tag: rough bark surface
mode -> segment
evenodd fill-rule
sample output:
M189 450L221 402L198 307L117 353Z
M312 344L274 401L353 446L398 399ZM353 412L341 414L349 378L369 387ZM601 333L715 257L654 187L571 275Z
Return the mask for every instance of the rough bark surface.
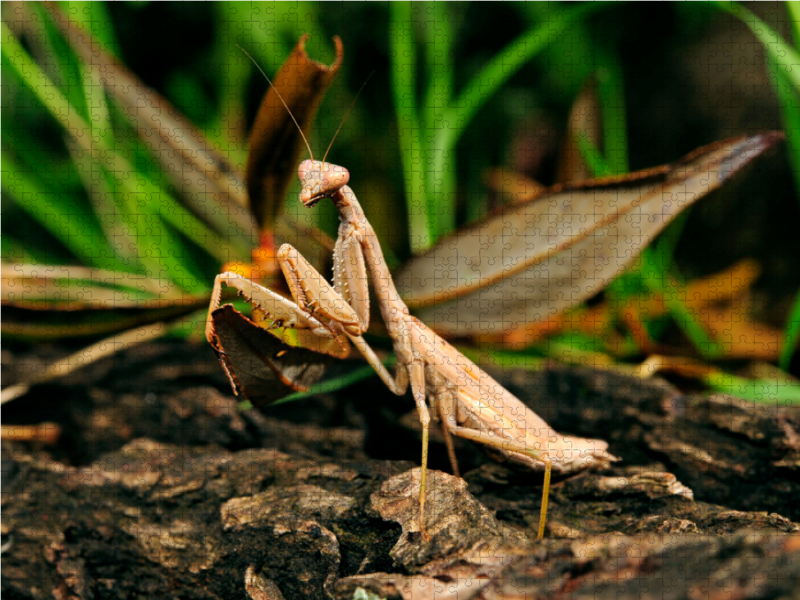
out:
M546 540L536 543L542 477L513 471L489 461L468 442L457 446L465 478L447 475L444 445L434 440L426 511L433 522L427 542L417 531L418 442L403 413L412 409L411 400L394 398L375 381L346 390L339 395L273 407L265 413L239 411L209 348L160 343L150 345L81 371L59 385L42 386L5 408L4 424L55 421L63 432L57 445L3 441L2 598L316 598L391 597L421 599L467 598L800 598L800 409L749 403L724 396L686 396L664 381L643 381L589 368L553 367L534 374L520 370L506 373L505 384L559 431L609 440L611 453L624 459L608 470L554 482ZM3 353L4 383L9 383L38 358Z

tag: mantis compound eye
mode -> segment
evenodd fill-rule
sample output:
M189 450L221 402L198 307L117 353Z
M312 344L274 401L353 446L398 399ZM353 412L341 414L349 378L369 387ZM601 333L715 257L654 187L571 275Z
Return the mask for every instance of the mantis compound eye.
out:
M320 161L309 160L302 161L298 168L298 176L301 182L306 182L307 174L314 170L316 162L317 163Z
M323 163L323 180L332 188L339 189L344 186L349 182L349 171L345 168L341 166L330 164L332 163Z

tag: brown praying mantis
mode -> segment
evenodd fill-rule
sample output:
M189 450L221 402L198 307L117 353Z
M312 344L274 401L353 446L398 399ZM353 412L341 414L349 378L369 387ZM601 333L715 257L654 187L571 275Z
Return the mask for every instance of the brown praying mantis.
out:
M292 301L231 271L216 276L206 327L206 338L216 349L220 348L212 315L219 307L223 284L235 288L272 327L295 329L302 346L342 356L352 341L393 394L404 395L410 385L422 427L422 447L418 529L426 540L425 502L429 433L432 413L440 421L453 471L459 476L452 435L486 445L499 459L535 471L545 471L537 539L544 536L551 472L567 475L590 467L604 467L616 458L607 453L607 442L560 435L523 403L413 315L398 294L376 234L350 186L348 169L324 161L315 161L305 137L298 126L312 158L301 163L298 172L301 183L300 201L308 208L327 198L333 202L339 213L340 225L334 251L334 274L332 286L291 244L282 245L276 257L288 284ZM395 376L390 373L363 338L370 321L369 278L397 358ZM232 367L222 360L226 372Z

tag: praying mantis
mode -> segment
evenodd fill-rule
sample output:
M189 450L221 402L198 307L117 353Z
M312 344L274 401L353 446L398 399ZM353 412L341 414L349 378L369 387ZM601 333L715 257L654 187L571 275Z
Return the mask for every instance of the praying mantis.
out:
M221 347L216 334L213 315L219 308L223 285L235 288L274 328L294 329L303 346L332 354L345 351L352 342L392 392L402 396L410 386L422 428L422 446L418 526L423 538L427 539L425 511L429 433L433 413L440 423L455 476L459 475L452 435L486 445L499 460L535 471L545 471L537 540L544 537L551 472L567 475L589 468L603 468L616 459L607 452L607 442L558 434L522 402L417 318L411 315L396 288L376 234L350 186L348 169L333 164L315 160L298 124L311 158L300 163L298 173L301 183L300 201L307 209L328 198L339 212L340 224L334 250L334 273L332 285L293 247L285 243L277 252L277 261L287 281L292 301L232 271L216 276L206 326L206 338L219 352ZM363 338L370 321L369 279L398 361L394 377ZM232 367L222 360L226 372Z

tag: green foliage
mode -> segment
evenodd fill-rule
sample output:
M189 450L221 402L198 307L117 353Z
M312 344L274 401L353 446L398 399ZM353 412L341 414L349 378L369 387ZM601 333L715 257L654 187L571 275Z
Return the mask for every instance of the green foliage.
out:
M800 199L800 30L798 24L800 17L800 2L789 2L785 4L788 14L788 19L792 26L791 32L794 39L794 46L782 39L780 35L750 11L736 2L715 2L718 8L735 16L748 26L764 47L767 57L767 62L779 102L797 190L797 198ZM779 365L781 369L788 370L793 356L800 343L800 291L798 291L786 324Z
M175 199L161 180L161 171L150 159L141 141L133 137L124 122L115 128L102 91L87 73L78 73L80 65L62 58L71 56L67 49L50 50L52 44L42 43L44 50L56 57L52 78L36 63L7 26L2 23L4 88L10 94L31 92L62 130L65 142L61 148L43 148L22 129L18 120L4 120L4 133L17 143L2 145L3 185L10 201L26 212L86 265L134 273L148 273L151 277L168 279L184 290L196 292L210 289L209 279L195 270L195 254L228 247L227 242L215 235ZM58 40L44 19L45 41ZM132 253L125 246L135 239L138 252ZM76 184L81 179L87 189L81 191ZM219 245L208 245L208 237L214 238ZM54 170L54 162L62 166ZM55 160L48 152L56 153Z
M633 57L623 51L626 35L640 27L661 27L641 15L637 6L600 3L505 3L491 12L480 4L426 3L356 4L218 2L206 5L63 2L58 5L73 20L89 29L100 47L118 57L199 127L232 165L244 169L249 125L266 84L235 45L240 44L272 75L302 34L313 34L307 45L311 57L329 64L333 59L332 35L342 36L346 50L344 70L321 110L311 142L316 152L326 146L368 73L376 72L332 149L332 160L350 168L358 193L395 264L494 207L482 180L484 170L507 163L517 132L531 124L562 123L586 77L595 76L602 113L602 152L582 136L576 140L591 170L598 176L621 174L644 167L630 151L636 144L629 120L639 106L628 106L629 89L642 73L632 71ZM156 155L159 149L138 132L117 100L103 90L94 73L76 57L41 4L27 3L23 9L4 9L2 57L3 134L2 151L4 228L1 249L5 260L87 266L166 279L188 292L207 293L221 263L246 257L247 240L235 240L213 229L181 202ZM793 174L800 189L800 78L797 30L792 30L794 46L738 3L667 7L675 28L658 34L687 46L704 35L710 22L724 11L744 21L764 46L787 135ZM643 255L638 267L616 281L606 294L620 303L649 291L663 293L675 322L703 357L714 359L721 352L680 296L685 282L674 257L687 218L680 218ZM787 320L779 366L788 371L800 337L800 293ZM332 233L335 219L330 207L320 207L318 224ZM711 140L682 138L685 150ZM797 3L785 4L795 28ZM176 23L187 23L190 35L181 38ZM662 321L648 324L654 334L665 327Z
M456 227L457 197L456 145L481 108L523 66L538 56L560 37L593 13L603 8L603 3L592 3L562 11L554 10L536 22L494 56L473 75L459 93L455 93L453 43L457 9L446 3L432 3L428 5L392 4L393 75L395 104L397 108L402 159L405 175L409 221L415 234L411 240L412 251L423 251ZM425 82L419 82L414 25L423 23ZM434 12L433 18L427 22L421 19L422 13Z

